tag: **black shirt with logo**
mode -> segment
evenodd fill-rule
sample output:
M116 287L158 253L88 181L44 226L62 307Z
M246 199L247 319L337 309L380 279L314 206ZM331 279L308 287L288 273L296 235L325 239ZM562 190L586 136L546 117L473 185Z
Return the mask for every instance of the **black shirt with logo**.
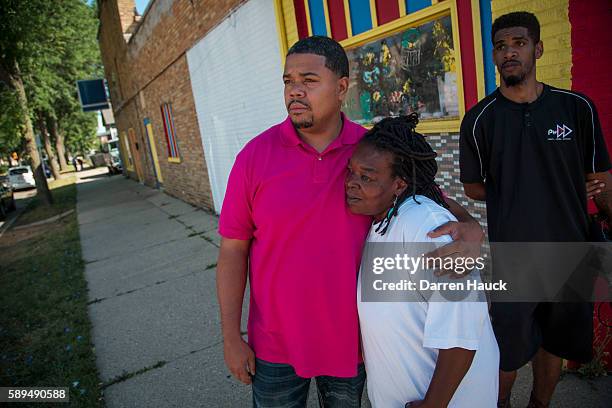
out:
M588 236L588 223L586 189L586 174L610 170L610 161L594 104L585 95L545 85L539 99L531 103L516 103L504 97L498 89L467 112L461 125L460 140L460 159L461 183L485 183L489 238L491 242L573 242L586 241Z

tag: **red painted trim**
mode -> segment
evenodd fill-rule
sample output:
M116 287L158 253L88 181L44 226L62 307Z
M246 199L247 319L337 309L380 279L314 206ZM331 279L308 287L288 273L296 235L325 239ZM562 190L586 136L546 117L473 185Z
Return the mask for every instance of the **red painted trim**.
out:
M571 26L572 68L571 72L572 82L572 89L587 95L596 105L602 127L608 146L608 151L612 146L612 77L609 72L609 68L612 64L612 44L609 39L609 27L612 20L612 10L609 0L591 0L587 2L579 0L569 0L569 18Z
M399 5L398 1L392 0L375 0L378 23L378 25L384 24L399 18L400 16Z
M348 38L348 34L346 24L344 5L344 0L327 0L330 23L331 27L332 36L336 41L341 41Z
M612 20L612 8L609 0L591 0L587 2L583 0L569 0L569 17L571 28L572 70L571 69L572 90L583 93L589 97L595 105L609 153L612 155L612 91L612 77L609 73L609 68L612 63L612 44L609 40L609 27ZM589 200L588 207L590 213L596 213L597 209L592 200ZM608 348L612 349L612 342Z
M173 114L172 106L169 104L167 106L169 125L171 132L171 140L174 154L173 157L179 157L177 141L174 121Z
M296 23L298 31L298 36L300 40L309 36L308 31L308 25L306 16L306 12L304 2L304 0L293 0L296 19Z
M168 133L168 129L166 121L166 105L162 104L160 108L162 117L162 121L164 129L164 132L167 144L167 149L168 157L172 157L172 153L171 149L169 136Z
M475 54L472 23L471 0L457 0L457 5L459 26L459 30L461 53L461 59L463 79L464 99L466 111L475 105L478 101Z

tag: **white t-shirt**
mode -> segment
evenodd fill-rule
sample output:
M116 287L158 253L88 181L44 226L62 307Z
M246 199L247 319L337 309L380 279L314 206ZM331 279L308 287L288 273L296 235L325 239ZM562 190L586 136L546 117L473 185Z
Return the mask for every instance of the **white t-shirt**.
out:
M458 347L476 351L472 364L450 402L449 407L496 407L498 392L499 351L489 319L487 303L466 301L442 302L413 301L409 302L361 302L361 276L360 272L357 297L362 340L367 377L368 396L374 408L403 408L406 402L424 399L435 369L439 349ZM383 237L371 227L367 242L450 242L451 238L447 236L434 239L427 237L427 233L448 221L457 221L450 212L424 196L416 196L421 205L409 198L401 205L397 216L393 218L386 233Z

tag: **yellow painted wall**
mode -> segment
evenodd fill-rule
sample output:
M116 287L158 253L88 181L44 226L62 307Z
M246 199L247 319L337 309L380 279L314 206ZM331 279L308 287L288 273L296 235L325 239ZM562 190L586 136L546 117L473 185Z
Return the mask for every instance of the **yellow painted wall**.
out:
M120 138L122 145L120 151L122 158L123 164L128 171L134 171L133 164L132 156L130 146L126 132L120 132Z
M286 33L287 47L290 48L299 38L297 29L295 13L293 2L293 0L281 0L282 9L284 20Z
M541 36L544 46L544 53L542 57L537 63L537 79L553 86L567 89L571 89L571 67L572 63L571 46L571 27L568 14L568 0L492 0L492 16L494 21L498 16L515 11L528 11L536 14L541 26ZM499 84L499 74L496 72L498 86Z

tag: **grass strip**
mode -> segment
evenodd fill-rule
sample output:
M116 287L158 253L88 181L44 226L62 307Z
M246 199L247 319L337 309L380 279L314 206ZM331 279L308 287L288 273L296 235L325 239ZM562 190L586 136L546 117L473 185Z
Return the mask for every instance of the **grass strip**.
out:
M28 203L25 211L15 223L16 226L29 224L47 219L60 214L71 209L75 209L76 196L76 192L73 193L71 188L64 188L75 184L76 178L74 175L67 175L61 179L48 182L54 201L53 205L49 206L44 206L38 196L33 197Z
M91 326L87 311L87 292L76 211L58 221L17 231L9 230L0 240L0 386L28 387L39 386L70 387L70 407L104 407L101 384L95 363L94 349L91 340ZM34 198L23 215L24 224L40 220L76 207L76 181L72 178L51 186L55 204L48 209ZM37 402L35 406L52 406Z

